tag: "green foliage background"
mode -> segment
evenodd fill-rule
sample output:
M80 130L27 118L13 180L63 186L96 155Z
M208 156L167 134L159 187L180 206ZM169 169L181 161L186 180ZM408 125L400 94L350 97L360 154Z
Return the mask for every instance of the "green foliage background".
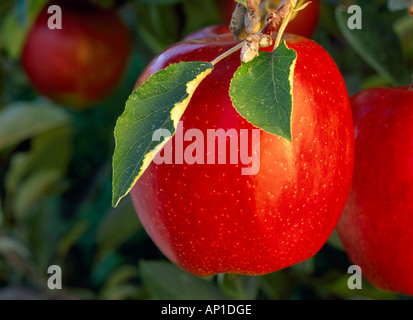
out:
M64 106L53 104L33 90L21 66L20 59L21 48L30 25L39 10L47 1L1 0L0 5L0 298L57 299L408 299L409 297L377 290L364 281L362 290L349 290L347 269L351 264L335 233L317 255L302 263L269 275L254 277L234 275L220 275L208 278L195 277L172 265L153 244L141 226L129 198L124 199L116 209L111 208L111 164L114 145L113 130L117 117L123 112L125 103L140 73L154 55L191 32L208 25L220 23L221 19L216 0L132 0L116 1L121 13L134 35L134 51L124 78L116 92L94 108L80 113ZM408 84L413 70L413 21L405 11L390 11L386 0L345 1L324 0L322 4L321 21L314 37L333 57L343 74L350 94L369 87ZM358 4L370 9L363 11L364 31L369 43L345 33L340 6L343 5ZM50 265L60 265L63 272L63 289L54 291L47 289L47 270ZM93 1L105 6L114 5L115 1Z

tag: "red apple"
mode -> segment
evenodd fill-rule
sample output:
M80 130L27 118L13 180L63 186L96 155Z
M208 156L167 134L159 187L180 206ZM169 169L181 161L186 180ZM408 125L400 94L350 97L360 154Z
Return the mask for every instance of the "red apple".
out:
M131 195L135 208L146 231L162 252L173 262L191 273L204 276L219 273L234 273L258 275L275 271L310 258L323 246L335 227L346 201L351 181L353 161L353 127L348 95L343 79L336 65L324 49L314 42L302 37L286 35L287 45L299 54L295 66L293 91L292 142L260 130L261 159L258 175L243 176L239 165L230 164L228 151L226 164L207 165L195 164L151 164L131 190ZM198 128L207 136L207 129L257 129L239 115L233 106L228 94L231 80L240 63L239 50L218 63L196 90L182 118L184 132L192 128ZM153 73L179 61L211 61L235 45L230 34L179 43L166 50L154 59L139 78L137 86L145 82ZM175 145L175 135L164 148ZM185 141L184 149L191 142Z
M338 225L338 233L352 261L361 267L364 276L374 285L380 288L401 293L413 295L413 91L403 88L382 88L365 90L352 97L351 102L354 117L355 135L355 161L353 182L347 204Z
M42 94L50 98L56 102L81 108L100 101L113 91L120 81L126 67L131 50L131 39L129 31L118 15L116 11L101 9L84 4L75 4L56 2L62 9L62 29L48 29L48 20L52 15L47 13L48 6L40 13L31 29L23 50L22 61L25 70L33 86Z
M299 35L304 36L310 38L314 33L317 27L319 19L320 9L320 0L306 0L305 2L311 2L306 8L298 12L296 16L288 25L285 32Z
M317 27L319 19L320 7L320 0L306 0L305 2L311 2L305 9L301 11L296 15L295 19L290 22L286 29L286 33L296 34L310 38L314 33ZM223 20L225 24L229 25L232 18L232 13L235 9L236 3L234 0L217 0ZM278 2L281 3L281 0Z

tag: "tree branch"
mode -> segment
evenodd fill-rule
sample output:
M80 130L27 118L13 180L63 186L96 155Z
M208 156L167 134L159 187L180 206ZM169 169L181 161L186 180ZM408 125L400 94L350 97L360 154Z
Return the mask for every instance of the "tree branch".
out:
M282 2L275 12L268 14L265 26L258 32L253 35L247 37L246 42L243 47L241 53L241 60L244 62L248 62L258 56L260 47L269 47L272 43L272 36L275 31L279 28L279 34L277 38L276 44L274 48L278 47L281 37L288 23L292 13L295 9L298 0L283 0Z

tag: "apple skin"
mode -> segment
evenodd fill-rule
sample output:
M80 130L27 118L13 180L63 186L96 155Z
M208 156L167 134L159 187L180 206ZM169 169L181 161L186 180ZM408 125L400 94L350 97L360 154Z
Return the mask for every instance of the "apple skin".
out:
M151 164L131 190L131 198L145 230L161 251L174 263L190 273L203 276L219 273L232 273L258 275L269 273L306 260L319 251L334 229L345 204L351 182L353 163L353 127L348 95L343 79L336 65L324 49L310 39L286 34L287 45L298 53L295 69L293 90L292 143L261 130L260 142L261 152L260 170L257 175L243 176L239 165L230 165L228 151L226 165ZM217 64L212 72L197 88L182 118L184 132L191 128L201 129L206 138L207 129L249 129L249 148L251 148L251 130L255 127L239 115L233 106L228 94L231 78L240 65L240 55L238 51ZM179 43L164 51L151 62L139 78L135 88L145 82L151 74L180 61L210 61L235 45L230 34ZM175 135L165 146L174 145ZM184 148L191 143L186 141Z
M311 2L305 9L301 11L296 15L295 19L290 22L287 27L285 32L288 33L299 35L310 38L314 33L317 27L319 19L320 11L320 0L308 0L306 2ZM233 12L237 3L233 0L217 0L218 4L224 24L229 25L231 21Z
M22 53L22 64L34 88L43 95L58 103L81 109L100 101L110 94L119 83L124 73L131 51L132 40L128 29L114 10L105 10L83 4L75 4L56 2L62 9L62 30L52 30L48 28L48 20L52 15L47 13L48 6L40 13L30 31Z
M351 98L355 131L355 160L353 181L347 204L337 227L338 233L347 252L352 261L361 267L363 274L369 282L379 288L405 294L413 295L413 92L406 87L401 88L378 88L362 91Z

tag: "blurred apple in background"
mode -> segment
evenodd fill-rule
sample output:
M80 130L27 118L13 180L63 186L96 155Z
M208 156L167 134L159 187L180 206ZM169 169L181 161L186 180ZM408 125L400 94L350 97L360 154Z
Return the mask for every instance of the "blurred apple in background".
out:
M82 109L102 100L115 90L123 75L131 52L132 40L128 29L123 22L115 9L104 9L90 5L84 2L80 4L76 2L50 2L39 15L30 31L22 53L22 60L23 66L34 88L43 95L58 103ZM58 4L62 10L62 29L48 29L48 19L54 15L47 12L48 7L53 4Z

